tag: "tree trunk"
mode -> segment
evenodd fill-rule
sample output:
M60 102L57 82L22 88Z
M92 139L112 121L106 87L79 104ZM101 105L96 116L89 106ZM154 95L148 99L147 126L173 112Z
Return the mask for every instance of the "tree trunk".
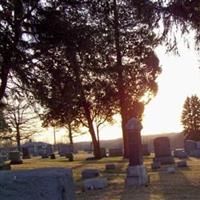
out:
M91 117L90 111L88 107L87 102L84 102L83 106L85 111L85 114L88 124L89 131L91 135L94 149L94 154L95 158L100 159L101 157L100 146L98 141L97 140L94 128Z
M99 130L99 126L97 124L96 130L97 136L97 140L99 144L100 147L100 141Z
M16 134L17 148L20 153L21 149L21 139L19 127L17 125L16 129L17 133Z
M123 73L122 58L120 44L120 38L119 25L119 21L117 8L117 4L116 0L114 0L114 22L115 40L115 45L117 57L118 76L118 80L117 84L119 96L120 116L121 114L122 125L121 123L123 137L124 151L124 157L128 157L128 148L127 137L125 127L126 121L126 111L125 98L125 94L123 77Z
M71 61L74 67L74 71L76 79L76 83L79 89L80 97L80 102L83 107L85 115L85 117L87 121L89 131L91 136L94 149L94 155L97 159L101 158L100 146L99 145L98 141L97 141L95 132L94 127L92 121L89 105L86 99L84 90L83 89L82 82L80 76L80 67L77 61L76 53L72 50Z
M68 123L68 130L69 136L68 134L69 138L70 144L72 148L73 151L74 147L73 138L72 132L71 123Z

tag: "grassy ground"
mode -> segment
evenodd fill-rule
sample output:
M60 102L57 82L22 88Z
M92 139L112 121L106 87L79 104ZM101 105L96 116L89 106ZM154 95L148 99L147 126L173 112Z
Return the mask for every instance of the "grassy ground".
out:
M195 158L190 158L187 160L189 168L178 168L175 174L166 174L166 167L168 166L163 166L160 170L154 171L151 170L150 165L152 161L152 156L146 157L144 163L148 170L150 177L150 185L147 187L138 187L126 188L124 187L125 171L128 164L127 160L122 159L122 157L104 158L100 160L96 161L85 161L85 158L90 155L83 154L79 154L76 158L74 162L69 162L64 158L59 157L55 160L47 159L42 159L38 157L26 160L24 160L24 164L20 165L13 165L11 170L31 169L35 168L58 167L69 167L73 169L73 173L76 187L76 192L77 200L120 200L118 199L127 200L132 200L130 199L139 200L200 200L200 160ZM81 176L81 171L86 168L91 168L100 169L102 175L108 178L109 185L106 189L86 192L82 192L81 187L82 183ZM105 163L116 163L120 166L118 169L111 171L105 171Z

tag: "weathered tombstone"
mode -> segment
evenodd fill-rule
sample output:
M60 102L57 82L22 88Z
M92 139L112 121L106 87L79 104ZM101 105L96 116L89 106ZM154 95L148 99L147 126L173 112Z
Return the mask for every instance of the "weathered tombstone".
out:
M10 164L13 164L11 165L16 164L22 164L23 162L21 159L21 157L20 152L16 151L11 151L10 153L9 151L9 156Z
M10 164L9 163L5 163L4 160L0 159L0 170L10 170L11 168Z
M21 170L19 171L4 171L0 172L0 185L4 185L0 189L0 199L3 200L47 200L45 199L52 200L56 200L60 199L65 200L75 200L75 196L73 179L71 169L57 168L52 169L51 167L47 169Z
M166 168L167 173L172 174L176 172L176 171L175 167L171 166L169 166L168 168L167 166L167 170Z
M142 144L142 152L143 156L149 156L150 154L150 153L149 149L148 144Z
M66 144L61 144L58 146L59 150L59 154L62 158L62 156L66 157L67 154L69 154L73 153L73 149L72 145Z
M45 150L47 155L49 156L53 154L53 150L52 145L49 144L47 145Z
M66 155L66 159L67 157L70 162L73 161L74 161L74 157L73 153L69 153L67 154Z
M154 162L160 162L162 164L173 164L174 162L174 158L172 156L170 146L170 142L168 137L159 137L154 140L154 151L155 155Z
M177 162L177 167L187 167L187 162L184 160L180 160L182 161Z
M154 170L162 168L161 167L161 163L159 162L153 162L151 165L151 168Z
M145 166L143 165L142 156L142 147L140 131L141 131L142 127L141 123L135 118L133 117L127 122L126 127L126 129L128 138L129 156L129 165L127 169L127 174L125 182L126 186L145 185L147 185L149 180Z
M180 159L188 158L188 155L184 149L175 149L173 155L174 153L174 157L176 157Z
M196 144L196 148L199 149L200 149L200 141L197 141Z
M49 156L44 152L45 153L41 153L41 158L44 159L49 158Z
M106 153L106 148L100 148L101 153L101 157L106 157L107 156Z
M105 169L108 170L115 170L117 167L117 165L113 163L109 163L105 165Z
M83 190L85 191L89 190L102 189L108 186L108 182L107 178L97 177L99 178L93 178L84 180L83 185Z
M56 159L56 158L55 154L51 154L50 157L52 159Z
M109 156L113 157L118 156L122 156L123 154L123 150L120 148L110 148L109 151Z
M200 158L200 149L196 149L192 151L189 153L190 156Z
M197 145L195 141L191 140L185 140L184 143L184 147L186 152L190 155L193 151L197 149Z
M22 147L22 158L25 159L30 159L29 149L25 147Z
M100 174L99 170L95 169L84 169L81 173L83 179L93 178L96 177L100 176Z

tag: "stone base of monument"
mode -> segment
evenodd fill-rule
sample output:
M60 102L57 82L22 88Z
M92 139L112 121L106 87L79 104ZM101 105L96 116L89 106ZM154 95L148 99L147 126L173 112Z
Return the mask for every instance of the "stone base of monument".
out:
M161 157L155 157L153 160L153 162L160 162L162 164L174 164L175 162L173 157L171 156L161 156L163 157L159 156Z
M139 165L135 166L129 166L127 169L127 175L125 180L125 184L126 188L128 186L147 186L149 183L149 177L147 173L147 171L144 165Z

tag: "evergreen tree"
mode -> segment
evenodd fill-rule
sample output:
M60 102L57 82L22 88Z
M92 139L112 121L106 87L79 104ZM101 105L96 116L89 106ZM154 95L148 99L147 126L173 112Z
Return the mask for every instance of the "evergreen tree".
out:
M183 108L182 116L181 120L184 128L184 133L186 137L186 139L196 140L200 140L200 100L196 95L192 95L194 96L188 97L186 99Z

